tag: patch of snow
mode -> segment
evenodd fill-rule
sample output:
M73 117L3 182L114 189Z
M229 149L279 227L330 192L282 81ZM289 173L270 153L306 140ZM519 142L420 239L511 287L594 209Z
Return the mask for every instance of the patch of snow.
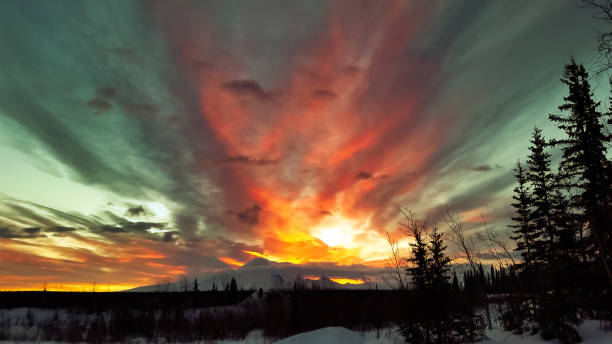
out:
M343 327L327 327L322 329L301 333L276 342L278 344L335 344L356 344L363 343L363 337L358 333L347 329Z
M387 329L378 331L357 332L341 327L329 327L302 333L286 338L274 343L283 344L326 344L337 343L341 344L345 343L364 344L395 344L404 343L403 339L395 329ZM546 341L538 334L531 336L526 336L516 335L498 328L487 332L488 339L481 343L486 344L500 343L511 344L558 344L559 340ZM602 327L602 322L595 320L587 320L579 327L579 332L583 339L582 344L608 344L612 343L612 332L606 332Z

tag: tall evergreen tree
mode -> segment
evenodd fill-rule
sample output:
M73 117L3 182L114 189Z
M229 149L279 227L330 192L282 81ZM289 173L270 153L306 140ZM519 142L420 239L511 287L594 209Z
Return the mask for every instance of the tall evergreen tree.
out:
M233 294L237 293L238 290L237 285L236 279L233 276L230 283L229 292Z
M417 229L413 231L415 242L410 244L411 248L411 255L407 260L413 264L413 267L408 268L408 273L412 278L412 282L415 286L417 290L425 290L428 286L428 278L429 262L430 260L428 256L427 244L422 231Z
M527 171L524 169L519 160L514 170L514 175L518 184L514 189L514 194L512 197L515 201L510 205L515 208L515 216L511 218L515 223L509 226L513 229L513 235L511 238L516 241L516 249L521 255L523 259L525 267L530 267L534 261L533 255L535 242L538 238L538 234L535 227L532 223L532 199L527 178Z
M482 318L474 312L474 305L471 300L460 293L459 283L455 274L452 286L449 279L450 258L445 254L446 247L436 224L428 227L428 221L420 221L411 217L408 227L415 240L411 245L411 255L408 260L413 266L407 270L416 289L404 300L406 313L400 325L399 332L403 335L407 342L429 344L439 343L454 344L470 342L476 342L485 338L482 329ZM430 234L426 235L427 228L431 228Z
M437 226L433 226L431 233L429 235L430 240L429 244L430 260L429 268L427 272L429 283L431 284L433 291L439 291L445 289L449 284L449 278L448 273L450 266L451 259L444 253L447 247L442 240L442 233L440 233Z
M194 277L193 290L195 292L199 292L199 284L196 277L195 279Z
M604 129L605 115L598 111L599 102L594 102L588 79L588 74L583 66L578 64L572 58L565 68L561 81L568 86L569 94L559 108L566 115L549 115L550 120L556 123L558 127L565 132L566 137L562 139L552 140L550 144L562 148L561 171L567 178L567 187L576 190L575 195L572 199L572 206L582 210L585 218L583 222L588 225L593 251L598 257L606 272L610 284L612 285L612 275L609 252L612 248L612 211L611 207L612 189L612 181L610 163L606 155L606 144L610 142L611 137Z
M457 293L461 290L458 279L456 272L457 271L453 271L452 286L453 291Z
M531 141L530 152L527 162L529 169L527 178L532 187L532 197L531 201L533 208L531 215L531 219L541 239L535 239L535 258L539 260L549 262L554 258L555 240L556 236L553 217L553 198L552 196L554 187L553 178L553 174L550 168L550 154L545 151L547 143L541 133L540 129L536 127L533 132Z

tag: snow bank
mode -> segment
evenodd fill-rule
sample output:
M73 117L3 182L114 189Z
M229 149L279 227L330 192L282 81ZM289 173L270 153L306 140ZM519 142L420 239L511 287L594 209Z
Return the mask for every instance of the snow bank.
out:
M301 333L276 342L278 344L310 344L308 343L317 344L354 344L363 343L363 339L360 334L342 327L328 327L312 331Z
M328 327L295 335L274 343L283 344L330 344L334 343L343 344L389 344L404 343L403 338L394 330L389 329L377 334L374 330L363 333L352 331L342 327ZM556 340L550 341L546 341L541 338L539 334L532 336L526 336L514 335L501 329L494 329L486 333L488 338L484 343L527 344L553 344L560 343ZM579 327L579 332L583 339L582 344L612 344L612 331L606 332L599 321L595 320L587 320Z
M524 336L514 335L501 329L495 329L486 333L489 339L483 343L485 343L532 344L555 344L560 342L556 340L546 341L541 338L539 334L532 336ZM604 330L600 321L594 320L586 320L579 328L579 333L583 339L582 344L608 344L612 343L612 332Z
M397 332L397 328L390 328L378 330L372 330L364 332L355 332L342 327L328 327L295 335L276 342L278 344L339 344L398 344L405 343L403 339Z

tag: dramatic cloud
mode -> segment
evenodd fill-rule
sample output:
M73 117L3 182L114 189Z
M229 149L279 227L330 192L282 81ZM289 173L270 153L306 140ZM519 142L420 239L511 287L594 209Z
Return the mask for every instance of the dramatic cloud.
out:
M162 279L235 267L256 256L303 265L324 264L341 270L356 263L379 269L388 253L385 231L399 238L397 205L405 205L436 220L447 206L461 212L471 233L482 230L482 214L502 238L506 236L515 159L525 155L530 131L537 124L548 138L558 133L546 120L567 93L558 79L570 53L587 65L592 59L596 25L589 12L577 9L574 1L459 2L437 1L268 1L264 2L178 1L33 2L27 1L1 1L0 104L0 272L1 288L36 288L46 281L79 288L95 280L122 288L153 283ZM608 86L594 81L598 99L607 99Z

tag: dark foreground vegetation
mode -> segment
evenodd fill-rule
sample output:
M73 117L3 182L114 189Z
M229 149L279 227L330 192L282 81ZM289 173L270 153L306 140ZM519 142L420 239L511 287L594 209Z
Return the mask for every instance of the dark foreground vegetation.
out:
M129 338L140 337L153 341L165 340L175 342L244 338L250 331L260 329L266 337L280 338L301 332L329 326L341 326L356 330L383 329L394 325L404 317L408 308L420 302L419 297L414 291L386 290L313 290L297 288L293 290L268 292L264 293L240 292L226 304L209 298L215 294L222 300L224 292L199 292L203 304L196 306L186 300L194 297L193 292L179 293L49 293L5 293L2 297L35 295L40 298L28 301L12 302L24 306L45 308L9 309L0 309L0 340L49 340L75 342L85 341L92 342L123 341ZM55 295L55 304L42 306L43 296ZM75 302L92 302L97 298L96 302L87 307L75 307ZM59 305L66 300L69 304ZM103 300L110 302L103 306Z
M254 291L237 291L233 293L216 291L184 292L61 292L39 291L25 291L23 292L0 292L0 308L16 308L20 307L41 308L82 308L92 311L114 309L137 309L141 310L162 309L175 309L213 307L233 305L249 297Z
M547 140L538 128L534 128L525 165L517 161L515 172L517 183L514 193L513 237L523 261L509 267L518 277L515 292L521 298L509 302L507 309L503 312L506 328L517 333L540 333L544 339L558 338L562 343L575 343L581 340L576 328L586 316L595 316L608 320L612 319L612 305L610 295L612 288L611 256L612 248L612 164L606 152L612 138L606 126L610 121L612 107L602 111L599 101L594 100L585 68L571 59L564 69L561 81L567 86L568 92L559 108L559 114L549 114L549 120L563 132L563 137ZM552 163L551 154L555 149L562 154L559 163Z

